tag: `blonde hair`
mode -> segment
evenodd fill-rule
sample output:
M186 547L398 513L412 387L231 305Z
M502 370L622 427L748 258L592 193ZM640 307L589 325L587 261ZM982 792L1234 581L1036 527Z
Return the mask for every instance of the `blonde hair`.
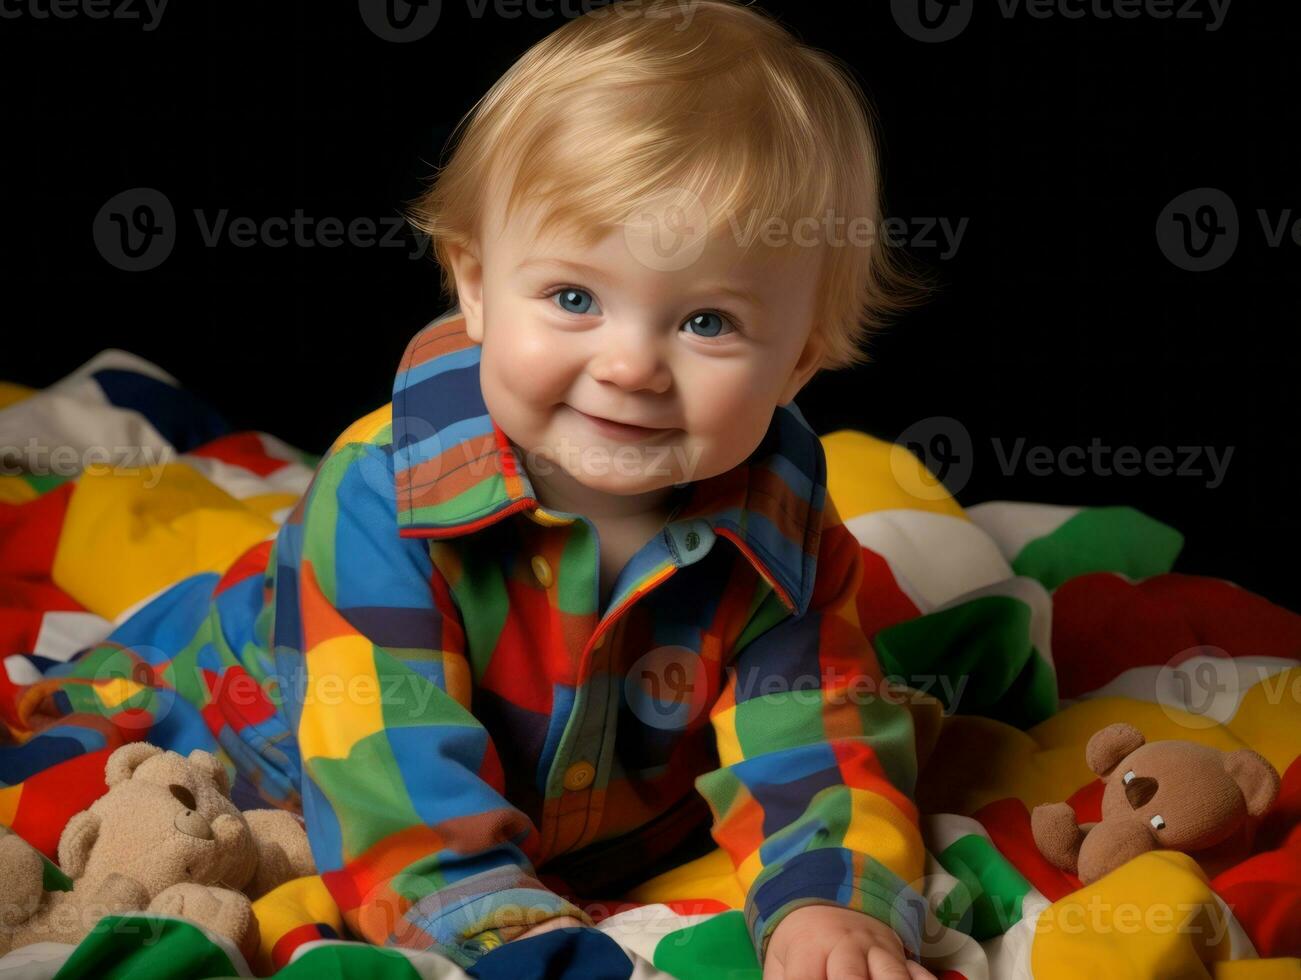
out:
M760 215L756 227L775 217L786 228L831 214L839 223L840 248L824 244L814 325L825 346L820 368L834 370L871 361L864 344L894 315L923 299L928 283L881 233L881 179L873 110L847 65L799 41L765 12L731 0L623 0L573 19L529 49L461 119L448 142L454 152L407 211L412 225L430 237L446 295L457 298L447 245L470 247L486 211L485 190L491 174L510 174L506 215L524 200L541 206L540 236L558 224L592 246L646 200L672 187L708 201L709 235L720 233L731 215ZM855 245L851 227L871 231ZM809 247L790 235L785 248Z

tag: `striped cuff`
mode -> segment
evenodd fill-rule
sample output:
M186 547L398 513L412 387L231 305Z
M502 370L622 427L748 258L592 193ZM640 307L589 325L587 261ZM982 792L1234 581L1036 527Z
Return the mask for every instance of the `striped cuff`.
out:
M783 918L795 909L812 904L832 904L862 912L884 922L898 933L906 949L915 957L920 952L927 908L924 898L890 869L870 856L864 857L847 848L825 847L800 853L777 865L767 867L751 888L745 904L746 921L761 969L772 933ZM854 873L855 858L864 861L861 876Z
M594 928L594 922L586 912L516 867L501 867L451 883L419 900L411 907L385 945L434 951L467 969L481 956L544 921L561 916L571 916Z

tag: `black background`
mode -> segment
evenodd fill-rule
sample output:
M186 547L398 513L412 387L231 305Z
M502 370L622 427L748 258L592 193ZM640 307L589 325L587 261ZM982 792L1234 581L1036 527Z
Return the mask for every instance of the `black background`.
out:
M975 0L971 23L953 40L922 42L903 30L886 0L844 4L761 2L806 42L847 59L878 108L884 140L887 212L909 221L910 251L939 277L938 294L876 341L874 364L817 378L797 400L817 432L852 426L892 440L907 432L946 456L935 434L969 438L971 449L948 476L962 503L1017 498L1079 505L1132 504L1187 534L1178 570L1224 577L1299 610L1295 335L1301 247L1290 228L1301 219L1301 150L1297 141L1301 37L1293 4L1235 0L1214 32L1209 2L1173 1L1200 18L1158 18L1160 3L1140 4L1138 17L1102 16L1127 0L1065 0L1081 17L1004 12L1012 0ZM348 423L388 400L395 366L410 335L444 308L434 264L408 232L397 246L206 246L195 216L332 218L392 221L421 188L456 121L527 46L586 8L577 2L518 4L444 0L436 27L418 42L386 42L366 25L356 0L243 3L172 0L151 30L143 5L110 0L111 19L41 17L50 0L5 0L0 26L4 312L0 378L43 387L106 347L124 348L159 364L240 428L264 430L319 454ZM1036 472L1024 463L1005 473L998 454L1021 438L1027 447L1163 447L1210 446L1231 457L1217 488L1203 452L1192 475ZM118 193L144 187L160 190L176 209L175 248L157 268L128 273L105 261L91 234L96 215ZM1168 259L1157 239L1158 215L1179 195L1204 187L1222 190L1237 210L1240 238L1230 258L1212 271L1185 271ZM929 218L967 223L957 251L917 236ZM1271 225L1289 217L1282 244L1270 246L1259 211Z

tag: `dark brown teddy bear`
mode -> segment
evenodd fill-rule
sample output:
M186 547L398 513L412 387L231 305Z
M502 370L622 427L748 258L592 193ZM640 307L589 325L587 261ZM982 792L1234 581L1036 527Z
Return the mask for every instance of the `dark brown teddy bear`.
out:
M1100 822L1078 825L1072 807L1066 803L1040 805L1031 814L1033 837L1040 851L1054 866L1077 875L1085 885L1095 881L1136 856L1158 848L1190 853L1210 876L1249 855L1256 820L1268 812L1280 790L1280 777L1272 765L1258 753L1247 749L1225 752L1190 741L1168 740L1146 743L1143 734L1129 724L1117 723L1096 732L1085 747L1088 767L1105 781Z

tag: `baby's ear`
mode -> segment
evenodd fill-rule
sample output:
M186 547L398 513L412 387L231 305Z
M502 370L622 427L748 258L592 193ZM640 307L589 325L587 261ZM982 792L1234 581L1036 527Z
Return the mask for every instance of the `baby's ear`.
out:
M482 319L466 316L466 333L473 342L482 346L483 338L483 328Z
M789 404L821 367L825 351L825 342L815 324L795 365L778 401L779 406Z
M465 321L465 332L470 339L480 345L483 341L483 266L478 256L477 245L464 246L448 242L446 248L452 277L455 281L457 305Z

